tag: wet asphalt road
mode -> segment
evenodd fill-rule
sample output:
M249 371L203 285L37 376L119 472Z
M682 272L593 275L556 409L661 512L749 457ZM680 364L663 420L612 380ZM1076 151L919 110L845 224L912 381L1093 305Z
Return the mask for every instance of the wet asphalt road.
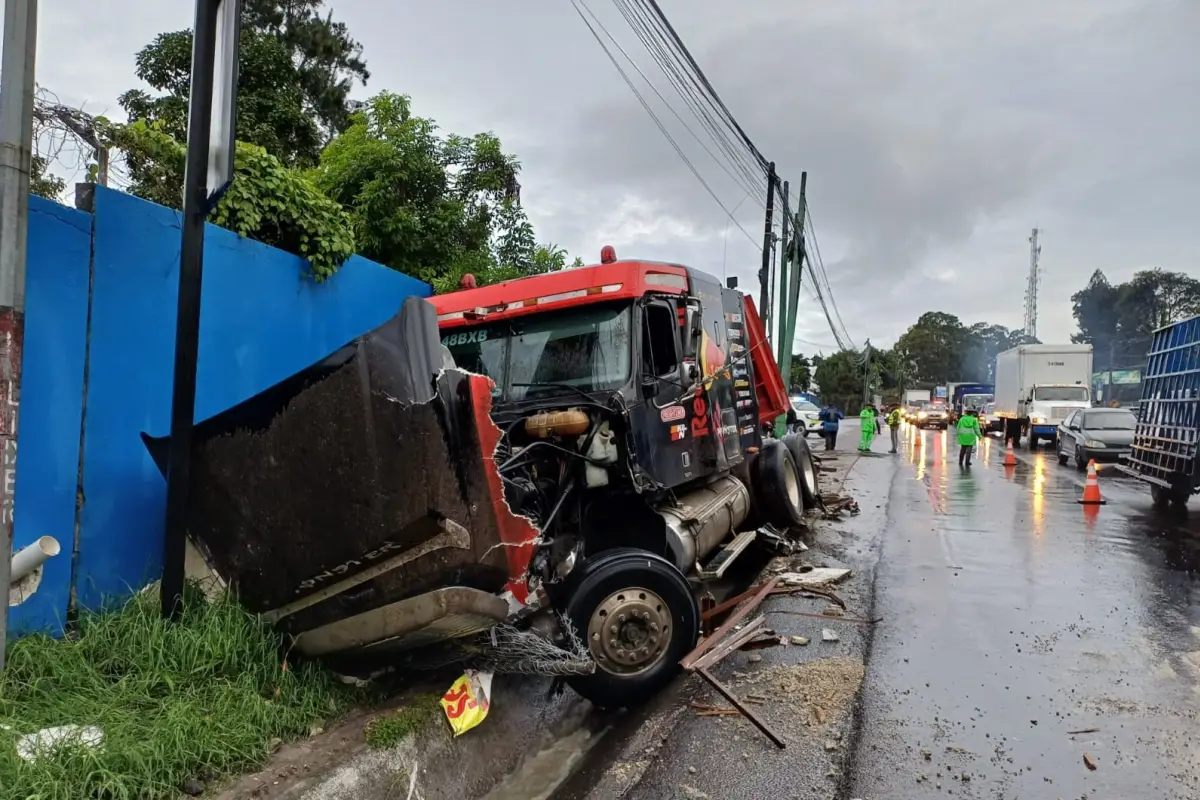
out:
M957 467L953 437L926 431L919 449L910 435L891 480L875 590L875 614L886 618L875 631L862 698L861 730L848 797L869 800L953 796L977 798L1200 798L1200 600L1194 574L1200 563L1200 502L1188 513L1154 512L1146 487L1107 468L1099 474L1107 506L1078 506L1085 476L1057 462L1053 452L1017 450L1018 466L1002 468L1003 449L997 440L985 441L969 473Z

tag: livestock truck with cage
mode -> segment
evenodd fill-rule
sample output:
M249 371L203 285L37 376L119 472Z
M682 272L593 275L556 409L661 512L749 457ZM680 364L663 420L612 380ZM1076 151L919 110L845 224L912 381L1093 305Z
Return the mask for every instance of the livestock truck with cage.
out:
M397 316L309 368L195 427L189 532L208 567L237 589L241 601L292 636L298 650L348 672L389 665L427 647L488 638L500 624L583 653L587 668L564 673L576 691L602 705L636 704L664 686L700 635L699 596L753 545L778 543L819 500L816 465L801 435L772 438L768 430L787 409L787 392L752 299L700 271L676 264L619 259L606 246L600 263L491 285L406 301ZM156 462L165 470L166 439L143 436Z

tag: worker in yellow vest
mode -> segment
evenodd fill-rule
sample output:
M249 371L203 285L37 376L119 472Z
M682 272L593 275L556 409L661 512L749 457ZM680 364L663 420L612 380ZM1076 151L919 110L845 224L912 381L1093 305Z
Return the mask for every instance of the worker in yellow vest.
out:
M899 443L899 433L903 420L902 412L900 407L896 405L887 416L886 421L890 431L891 443L890 453L898 453Z

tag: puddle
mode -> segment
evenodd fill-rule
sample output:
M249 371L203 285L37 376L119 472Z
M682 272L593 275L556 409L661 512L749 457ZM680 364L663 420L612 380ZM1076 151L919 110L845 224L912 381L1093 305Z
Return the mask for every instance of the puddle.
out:
M539 749L525 756L515 771L505 776L482 800L548 800L582 764L588 753L600 742L611 727L588 703L581 703L582 708L561 723L553 733L548 732Z

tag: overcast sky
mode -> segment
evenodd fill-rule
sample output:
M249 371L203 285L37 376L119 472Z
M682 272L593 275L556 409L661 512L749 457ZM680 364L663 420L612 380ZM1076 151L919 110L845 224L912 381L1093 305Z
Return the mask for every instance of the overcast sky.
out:
M1043 229L1039 332L1043 341L1064 341L1074 329L1069 298L1097 267L1118 281L1149 265L1200 275L1200 46L1200 0L660 0L660 5L750 138L797 190L801 171L808 170L808 203L837 306L853 341L888 345L926 310L948 311L965 320L1021 326L1031 228ZM744 235L683 163L612 66L567 0L337 0L328 4L363 44L372 79L359 97L384 89L412 95L416 111L458 134L492 130L523 161L522 195L541 240L558 243L591 263L607 243L620 254L684 262L755 288L762 232L762 197L748 197L644 85L650 103L724 205L750 235ZM134 85L134 53L158 32L190 26L192 0L42 0L37 80L67 101L119 117L116 96ZM668 100L678 98L608 0L586 0ZM807 353L834 341L811 296L803 294L799 347Z

